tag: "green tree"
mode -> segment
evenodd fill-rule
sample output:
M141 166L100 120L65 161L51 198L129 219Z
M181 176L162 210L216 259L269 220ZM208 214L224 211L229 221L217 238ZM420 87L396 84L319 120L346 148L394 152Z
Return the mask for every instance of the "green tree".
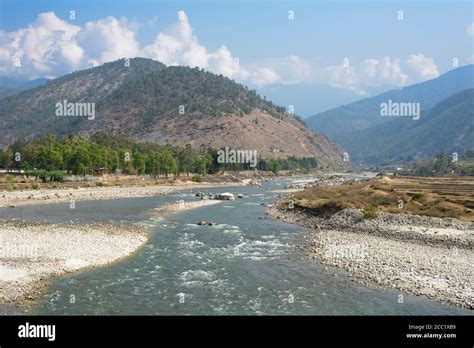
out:
M271 160L268 166L269 170L276 174L281 170L281 165L279 161L274 159L272 160Z
M38 167L45 170L50 171L62 169L63 159L61 152L51 146L44 146L39 149L37 160Z
M145 156L141 153L137 151L136 150L133 154L133 166L138 174L143 174L145 173L146 165Z

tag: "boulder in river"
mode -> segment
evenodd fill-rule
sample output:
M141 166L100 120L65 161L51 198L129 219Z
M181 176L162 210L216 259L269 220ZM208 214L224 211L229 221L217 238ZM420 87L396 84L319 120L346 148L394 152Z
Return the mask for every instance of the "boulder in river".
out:
M218 194L217 199L220 200L235 200L235 198L234 194L226 192L224 193L222 193Z
M211 226L214 224L210 221L202 220L198 222L197 225L204 226Z

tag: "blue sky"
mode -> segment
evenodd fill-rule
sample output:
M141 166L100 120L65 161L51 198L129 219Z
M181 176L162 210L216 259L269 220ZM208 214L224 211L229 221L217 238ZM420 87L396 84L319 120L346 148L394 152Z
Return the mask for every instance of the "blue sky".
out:
M362 97L372 88L384 86L403 86L433 78L453 68L453 57L462 66L473 62L473 1L277 1L224 0L216 1L97 0L93 1L60 0L0 0L0 64L0 76L15 76L27 79L58 76L76 70L129 56L143 56L163 61L169 65L196 65L253 86L262 87L297 84L322 85L344 89ZM76 18L71 20L68 13L75 11ZM294 20L289 19L289 11L294 11ZM403 20L399 19L399 11L403 11ZM183 11L183 17L178 17L178 11ZM14 64L21 61L21 67Z

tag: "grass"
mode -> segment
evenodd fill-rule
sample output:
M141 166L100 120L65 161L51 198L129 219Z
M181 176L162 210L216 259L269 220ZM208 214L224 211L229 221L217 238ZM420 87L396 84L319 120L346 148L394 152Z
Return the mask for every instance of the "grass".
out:
M439 217L452 217L467 221L474 221L474 177L445 178L403 177L398 176L378 178L358 182L354 181L347 182L340 186L310 188L293 194L291 198L295 201L295 207L305 209L319 216L329 216L345 208L354 208L363 209L364 218L374 218L379 211L398 213L407 213Z

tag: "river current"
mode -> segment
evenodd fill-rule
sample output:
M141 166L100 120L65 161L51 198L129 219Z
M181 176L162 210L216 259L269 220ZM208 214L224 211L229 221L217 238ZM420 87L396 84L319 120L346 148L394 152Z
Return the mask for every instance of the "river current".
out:
M122 314L145 315L396 315L430 315L471 314L467 310L443 304L421 297L412 296L394 289L372 288L356 284L347 273L339 269L322 265L317 261L309 259L297 246L304 244L308 229L265 218L265 208L262 204L274 202L285 185L289 184L291 179L278 179L266 183L261 188L252 186L210 189L203 192L244 192L248 197L178 213L164 218L153 218L151 212L162 204L179 200L192 201L197 199L194 192L182 192L170 196L98 201L77 202L74 211L66 203L21 207L0 212L0 218L23 218L31 221L74 222L110 221L146 225L150 230L150 238L147 244L131 256L109 266L86 270L55 278L51 282L44 296L32 310L31 314L86 314L95 315ZM199 220L214 221L214 226L196 226ZM399 295L403 295L403 303L399 303Z

